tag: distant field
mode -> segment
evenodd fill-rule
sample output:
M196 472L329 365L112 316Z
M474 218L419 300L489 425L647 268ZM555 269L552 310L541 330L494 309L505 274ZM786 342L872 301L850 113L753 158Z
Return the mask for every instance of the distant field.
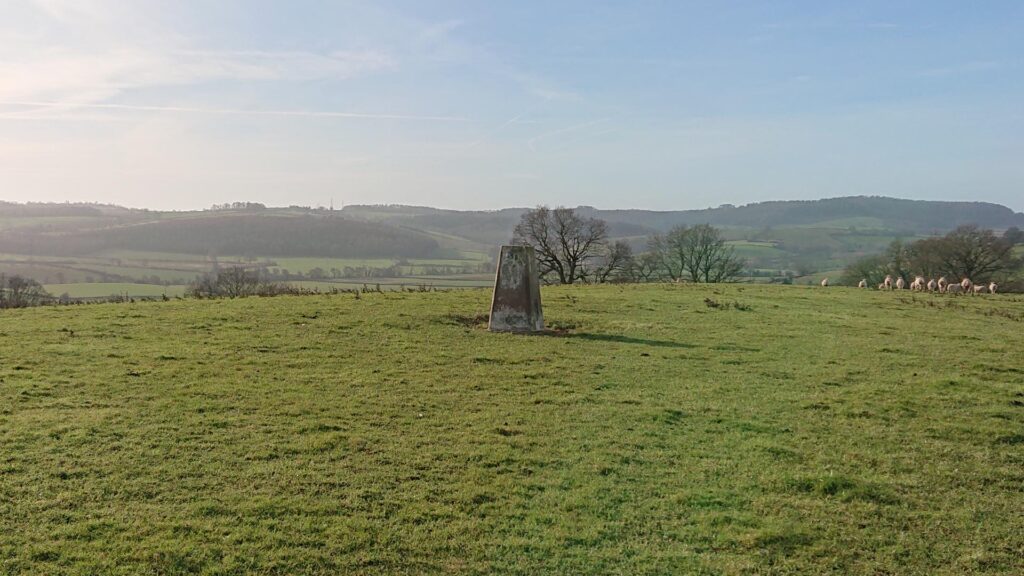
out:
M0 274L19 275L33 278L46 285L69 285L68 292L74 297L108 296L110 287L115 284L138 286L139 295L149 295L154 285L145 282L153 278L183 286L213 269L213 260L207 256L139 251L108 251L85 256L43 257L14 254L0 254ZM476 250L463 253L463 258L407 259L270 258L266 257L219 256L215 259L220 267L263 264L278 274L285 270L290 274L306 274L319 267L331 281L340 281L348 288L361 287L363 283L402 284L413 286L425 283L439 287L456 287L477 286L491 283L491 274L487 274L487 282L477 281L478 276L467 277L466 272L476 272L480 264L490 262L487 254ZM357 274L338 280L331 278L335 273L344 274L346 268L368 268L385 269L398 265L401 276L364 278ZM85 287L90 283L96 283L94 288ZM313 281L299 280L300 285ZM328 290L334 286L322 286ZM124 282L133 280L144 282Z
M648 285L543 288L545 312L552 336L493 335L483 328L489 290L180 301L0 311L0 574L21 574L1007 574L1024 574L1024 356L1024 297L952 297L799 287Z
M65 284L48 284L43 286L51 295L58 296L66 293L73 298L90 298L105 297L113 295L125 295L139 297L146 297L166 295L170 297L183 295L186 287L182 285L174 285L166 286L146 284L122 283L69 283Z
M50 216L48 217L0 217L0 230L35 227L58 226L66 226L70 224L76 224L94 222L94 218L77 216Z
M848 230L852 228L857 229L868 229L879 230L887 228L885 223L881 218L867 217L852 217L843 219L825 220L801 227Z
M321 258L272 258L276 268L286 269L292 272L299 272L305 274L317 267L329 273L332 269L342 270L346 267L354 267L387 268L405 262L400 266L405 274L416 274L429 267L445 267L458 268L478 265L482 262L488 262L489 258L479 253L473 252L463 259L343 259Z
M746 241L733 241L727 243L735 249L736 253L739 257L748 259L757 258L782 258L788 256L785 252L775 247L774 243L768 242Z
M312 290L328 291L332 289L360 289L364 287L373 289L379 284L382 288L399 289L417 289L422 287L442 289L455 288L471 288L493 286L493 277L482 278L441 276L431 277L373 278L366 279L366 281L350 280L324 281L289 281L285 284Z
M843 273L843 269L838 269L819 272L805 276L795 277L793 280L794 283L800 285L810 284L818 286L824 278L828 278L831 284L834 286L838 284L839 280Z

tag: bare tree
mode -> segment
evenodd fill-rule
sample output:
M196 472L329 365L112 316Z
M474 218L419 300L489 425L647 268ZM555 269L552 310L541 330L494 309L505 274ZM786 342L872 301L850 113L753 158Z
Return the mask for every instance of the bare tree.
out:
M514 230L513 243L533 246L541 268L541 274L546 280L554 276L561 284L572 284L586 276L589 261L599 256L607 240L607 225L603 220L581 217L573 209L561 207L553 209L542 206L523 214Z
M1013 244L1004 236L999 238L990 230L984 230L972 225L961 227L942 237L926 238L907 245L895 240L883 254L865 257L847 267L843 282L854 283L861 278L866 278L873 283L888 274L902 277L906 280L917 274L932 278L943 275L958 279L966 277L978 282L988 281L995 276L1004 275L1020 266L1021 262L1012 256Z
M707 224L701 224L690 229L689 240L691 258L689 268L691 280L695 282L715 283L733 281L741 272L743 268L743 261L736 256L734 248L726 244L719 230Z
M658 275L674 281L682 279L685 273L688 260L684 238L688 231L687 226L677 226L664 235L656 234L649 239L648 244L649 253L658 270Z
M945 269L956 276L970 278L975 281L986 281L995 273L1014 268L1017 264L1012 256L1013 244L1007 240L996 236L991 230L981 229L973 225L960 227L946 235L942 240L944 245L943 260Z
M692 227L677 226L664 235L655 235L649 242L650 250L657 262L663 275L673 280L685 279L694 282L714 283L734 281L741 273L744 263L735 253L734 249L726 243L719 230L707 224L703 224Z
M897 239L891 242L886 252L886 257L888 261L889 273L898 278L903 278L908 284L913 278L910 246Z
M52 298L37 280L15 275L8 277L0 276L0 308L20 308L40 305Z
M248 270L243 267L231 267L212 272L196 279L189 288L189 295L200 298L227 297L231 298L249 296L264 293L266 285L261 280L257 270Z
M599 283L628 280L633 266L633 254L631 246L625 241L619 240L606 246L604 253L600 259L600 263L594 268L594 280Z
M648 282L658 278L659 274L659 262L657 254L650 252L646 252L634 258L631 270L631 276L633 280L641 282Z
M910 265L914 272L927 278L936 278L947 273L944 254L946 250L946 243L943 237L921 239L908 246L908 253Z
M883 282L886 275L890 273L889 263L886 257L882 255L874 255L861 258L847 266L844 271L839 283L850 286L856 286L862 279L867 281L868 285L872 287Z

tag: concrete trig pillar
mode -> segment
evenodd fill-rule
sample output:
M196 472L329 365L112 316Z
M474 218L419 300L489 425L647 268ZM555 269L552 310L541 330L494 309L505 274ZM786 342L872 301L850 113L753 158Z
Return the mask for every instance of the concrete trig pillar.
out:
M507 245L501 247L498 263L489 322L489 330L503 332L540 332L544 330L544 325L540 293L538 267L533 248L529 246Z

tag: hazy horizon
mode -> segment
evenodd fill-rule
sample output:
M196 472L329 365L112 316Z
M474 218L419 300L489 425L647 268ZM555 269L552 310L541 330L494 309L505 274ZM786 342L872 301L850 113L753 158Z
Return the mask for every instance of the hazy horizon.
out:
M278 205L404 204L476 211L549 204L597 206L606 209L684 210L775 200L802 200L861 195L927 200L987 201L1024 212L1024 166L1018 161L1024 144L1023 6L1012 1L970 5L953 2L870 3L838 6L807 2L768 7L755 2L621 4L601 2L482 4L467 1L417 2L187 2L100 0L14 0L0 23L0 201L105 202L139 208L191 210L236 200Z
M725 203L713 206L706 206L687 208L671 208L655 209L632 206L609 206L580 204L568 205L548 202L534 205L509 205L479 208L463 208L422 204L410 204L379 202L368 203L334 204L333 209L338 212L346 207L361 206L386 206L416 208L424 208L451 211L480 212L499 212L505 210L528 209L543 205L551 207L564 206L576 209L589 208L601 211L628 211L677 212L711 210L728 205L741 208L746 206L769 202L822 201L858 197L858 196L795 199L790 198L757 200L740 204ZM146 210L166 212L189 212L221 209L218 204L225 204L251 202L245 199L236 199L229 202L196 207L160 209L151 206L91 201L39 201L31 200L14 202L23 203L64 204L113 206L134 210ZM944 200L916 199L874 195L864 195L860 197L884 198L894 200L913 200L944 202L978 202L1004 206L1016 213L1024 213L1010 205L982 200ZM291 204L264 204L265 209L287 209L294 206L309 209L330 209L332 204Z

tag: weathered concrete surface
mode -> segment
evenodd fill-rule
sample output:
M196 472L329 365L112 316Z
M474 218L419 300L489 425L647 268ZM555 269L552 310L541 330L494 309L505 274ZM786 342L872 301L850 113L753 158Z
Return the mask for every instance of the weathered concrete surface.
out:
M539 332L544 330L544 324L541 304L538 269L533 247L506 245L501 248L497 269L489 322L489 330L503 332Z

